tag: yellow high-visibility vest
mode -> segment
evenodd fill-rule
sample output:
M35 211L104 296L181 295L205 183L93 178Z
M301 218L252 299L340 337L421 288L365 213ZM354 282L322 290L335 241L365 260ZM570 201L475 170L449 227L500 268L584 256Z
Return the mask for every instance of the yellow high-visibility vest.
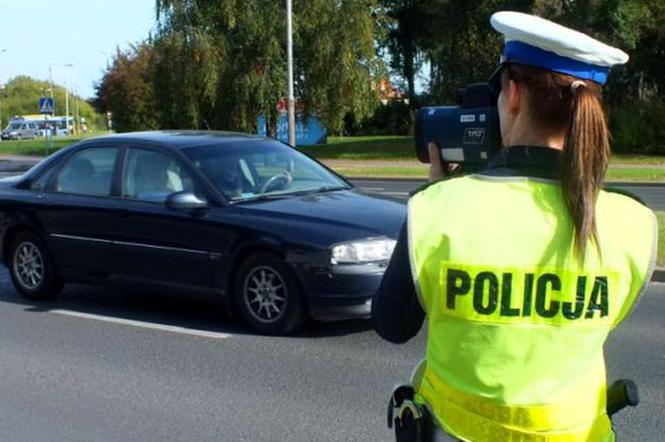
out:
M606 378L603 347L607 334L625 318L652 273L658 232L654 213L646 207L624 195L602 191L597 199L596 214L600 251L590 242L582 266L576 257L573 244L573 225L557 181L520 177L495 177L471 175L434 184L410 198L408 218L409 252L416 289L427 316L428 335L425 370L417 392L418 399L425 402L441 426L454 436L471 441L613 441L615 437L606 411Z

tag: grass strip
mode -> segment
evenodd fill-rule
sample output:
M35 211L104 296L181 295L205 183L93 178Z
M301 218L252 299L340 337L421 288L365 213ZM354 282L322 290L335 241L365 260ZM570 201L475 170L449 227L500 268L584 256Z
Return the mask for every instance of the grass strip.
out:
M306 146L298 148L303 152L318 159L336 159L359 160L384 159L384 160L399 159L415 159L414 143L413 138L405 136L374 136L372 137L328 137L328 145Z
M610 181L647 181L660 182L665 181L665 167L661 168L641 168L637 167L633 168L612 168L611 165L605 178Z
M421 165L388 166L378 165L373 167L371 162L358 161L358 165L350 165L348 162L343 165L337 166L329 164L336 171L346 176L357 177L376 177L397 178L401 177L416 178L426 178L428 174L428 165ZM611 166L606 178L609 181L653 182L661 182L665 181L665 168L661 169L653 168L612 168Z
M56 137L52 138L51 146L47 149L47 144L46 139L40 138L29 140L7 140L0 142L0 154L7 154L31 156L44 156L60 149L66 147L83 139L92 136L100 135L102 133L96 133L88 136Z
M331 168L342 175L350 177L397 178L403 178L426 179L428 175L428 166L418 167L409 166L401 167L394 166L372 167L367 165L363 167L350 167L346 166L332 167Z
M362 136L360 137L328 137L328 145L318 146L303 146L298 149L318 159L338 159L359 160L363 159L410 160L415 159L414 137L406 136ZM614 154L611 163L631 165L645 165L654 166L661 165L665 167L665 156L655 156L624 154Z

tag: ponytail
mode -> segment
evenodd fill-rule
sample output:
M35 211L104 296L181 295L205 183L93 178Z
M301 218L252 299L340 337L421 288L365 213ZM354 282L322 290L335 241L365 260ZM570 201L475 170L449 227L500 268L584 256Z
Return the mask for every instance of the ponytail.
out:
M609 133L600 98L601 86L591 81L582 81L571 76L524 65L509 64L506 70L508 77L525 85L529 91L531 113L536 124L546 129L559 132L565 132L565 141L562 155L561 180L562 193L574 226L574 247L580 262L584 262L587 245L591 239L600 254L595 213L596 202L607 169L610 154Z
M595 213L595 204L607 170L610 153L609 132L598 93L592 90L586 83L575 81L571 84L572 102L572 111L565 139L561 180L563 195L572 218L575 229L575 248L578 256L583 262L587 244L590 238L600 253Z

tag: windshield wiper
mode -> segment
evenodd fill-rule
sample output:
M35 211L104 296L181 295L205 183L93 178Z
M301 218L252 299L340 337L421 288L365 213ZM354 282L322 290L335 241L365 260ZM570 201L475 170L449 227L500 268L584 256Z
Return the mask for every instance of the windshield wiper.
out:
M321 193L326 192L342 190L347 190L352 188L352 186L324 186L317 189L317 192Z
M297 196L302 195L316 194L329 192L343 190L347 190L353 188L350 186L323 186L318 188L305 190L291 193L289 195Z
M257 201L274 200L281 199L290 197L293 194L262 194L264 195L251 196L253 197L240 198L232 200L233 203L237 203L252 202Z
M244 198L240 198L233 200L234 203L243 202L247 202L271 200L282 199L291 197L315 194L323 193L341 190L347 190L352 188L352 186L323 186L318 188L310 189L288 193L270 194L265 194Z

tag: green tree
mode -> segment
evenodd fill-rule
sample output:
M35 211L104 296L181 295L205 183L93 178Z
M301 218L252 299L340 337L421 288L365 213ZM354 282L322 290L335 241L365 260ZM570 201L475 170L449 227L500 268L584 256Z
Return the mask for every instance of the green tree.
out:
M0 126L4 128L8 122L9 118L16 116L39 114L38 104L40 97L51 96L51 84L46 81L37 80L27 76L17 76L9 81L0 91L0 103L1 117ZM101 124L101 118L95 111L92 105L82 98L70 92L69 96L70 110L70 116L75 117L76 103L78 103L80 117L85 118L90 128ZM53 85L53 94L55 111L57 115L64 115L66 107L66 91L64 87L59 85Z
M437 17L433 14L435 10L431 0L381 0L380 2L385 18L378 23L384 28L383 38L379 38L379 46L387 50L390 57L390 66L393 71L405 80L407 87L407 96L411 105L415 105L415 81L417 72L422 68L425 58L424 47L425 41L433 40L431 32L436 28L435 21Z
M284 2L272 0L157 0L159 27L156 43L158 64L157 71L159 97L164 109L185 109L185 120L178 120L173 113L166 115L165 123L177 122L193 127L254 130L257 116L262 113L266 115L270 132L274 132L278 115L276 104L286 93L286 31ZM295 87L308 113L317 113L332 132L342 130L344 116L351 111L362 116L369 115L377 103L377 96L372 87L381 65L375 53L376 9L375 0L294 0L294 19ZM186 101L177 106L178 99ZM177 98L180 93L186 98Z
M422 8L427 19L421 26L421 44L430 62L430 92L436 101L450 103L454 98L456 89L468 83L487 79L498 62L504 39L490 27L489 19L494 12L505 9L529 12L533 4L533 0L471 0L467 1L453 0L430 1L426 0Z
M127 51L117 51L110 66L108 67L101 80L96 86L97 97L95 104L100 112L113 112L113 128L119 132L147 129L155 129L159 127L159 116L157 112L155 93L153 82L154 77L153 46L148 42L133 46Z

